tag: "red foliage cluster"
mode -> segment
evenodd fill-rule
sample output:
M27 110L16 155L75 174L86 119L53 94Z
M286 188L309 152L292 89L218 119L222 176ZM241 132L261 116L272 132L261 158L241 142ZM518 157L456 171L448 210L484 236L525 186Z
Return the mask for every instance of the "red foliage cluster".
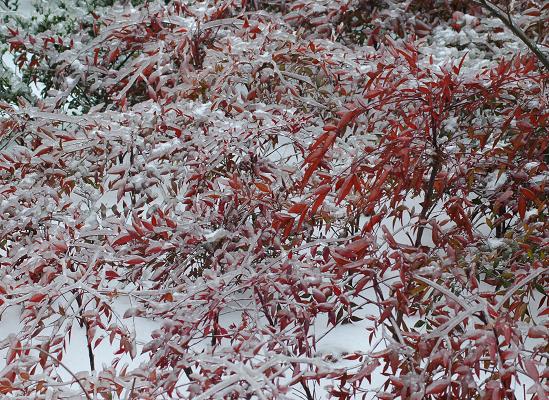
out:
M273 2L234 0L187 4L181 1L149 1L138 7L115 5L82 18L73 33L28 32L12 27L8 42L18 65L32 81L47 84L47 93L33 103L21 98L18 104L0 103L0 311L20 309L20 329L0 342L8 361L0 373L0 392L7 398L199 399L366 398L393 399L516 398L524 391L534 398L547 399L548 306L546 297L548 156L547 70L528 48L510 54L496 45L513 39L492 37L481 9L461 2L398 2L392 10L388 1L301 0ZM480 51L472 44L441 60L435 53L435 34L490 38L483 64L469 54ZM79 373L63 360L75 332L85 332L91 371ZM523 30L543 43L545 32L531 21L549 10L532 2L516 2L530 10ZM341 343L342 352L321 350L324 338L352 328L358 343ZM154 324L151 334L139 339L141 327ZM97 357L107 348L111 357L100 366Z

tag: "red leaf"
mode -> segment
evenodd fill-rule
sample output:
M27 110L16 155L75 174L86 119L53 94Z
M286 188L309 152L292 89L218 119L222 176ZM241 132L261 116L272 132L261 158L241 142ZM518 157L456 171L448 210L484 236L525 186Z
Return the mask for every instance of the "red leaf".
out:
M146 260L140 257L137 257L130 259L126 261L126 264L131 265L135 265L142 264L146 262Z
M173 229L177 228L177 223L170 219L166 218L164 218L167 226Z
M332 303L319 303L321 304L317 304L317 309L322 312L327 312L332 311L335 307L336 306Z
M357 109L344 113L337 125L337 130L341 132L342 131L359 115L360 115L362 111L358 109Z
M120 54L120 50L119 48L115 48L109 55L109 63L113 63L116 60Z
M319 303L325 303L326 301L326 297L323 292L318 289L314 288L312 290L312 295L315 301Z
M307 204L303 203L297 203L293 205L292 205L288 211L289 213L302 214L307 208Z
M105 272L105 277L109 280L111 280L116 279L120 277L120 275L116 273L116 272L112 270L109 270Z
M536 194L531 190L526 188L521 187L520 190L520 191L524 197L531 201L535 201L537 198Z
M47 295L43 294L37 293L38 294L34 294L29 300L31 302L37 303L43 300L46 296Z
M525 369L531 379L532 378L535 382L539 382L539 372L534 361L530 360L524 360L524 365Z
M51 146L47 146L40 150L36 153L35 152L34 156L38 157L47 153L50 153L52 151L53 147Z
M448 386L451 380L445 379L431 383L426 389L425 394L439 394L444 392Z
M377 214L373 216L372 216L369 221L364 227L362 231L362 233L371 232L374 226L381 221L384 215L382 214Z
M368 364L364 365L362 369L354 376L349 380L351 383L369 376L375 371L380 364L380 363L376 358L374 361Z
M261 191L265 193L270 193L271 191L269 186L263 183L259 182L255 182L254 185Z
M398 243L395 240L393 236L385 225L382 225L382 229L384 233L386 239L388 243L391 248L396 248L398 247Z
M112 244L113 246L118 245L122 245L127 243L132 240L132 236L130 235L121 235L123 236L119 236Z
M154 230L154 226L150 223L146 221L141 220L140 223L141 221L141 223L147 230L152 231Z
M346 249L352 251L355 255L359 255L366 249L367 249L371 242L369 239L365 238L361 238L352 242L348 245L347 244Z
M518 210L519 216L523 219L525 218L526 208L526 199L522 196L520 196L518 202Z
M528 336L532 338L544 338L548 336L549 336L549 330L546 328L542 326L533 326L529 328L528 332Z
M313 193L318 196L311 207L311 214L315 214L317 210L322 204L327 195L331 189L331 185L324 185L320 187Z
M360 193L361 191L361 185L362 187L361 181L358 177L357 175L353 175L353 184L355 188L356 191Z
M342 186L341 187L338 197L336 201L336 204L338 204L347 196L354 185L354 175L349 175L345 180Z
M364 98L369 99L371 99L378 96L384 92L384 90L382 89L374 89L372 90L367 92L364 96Z
M492 318L497 319L499 315L498 314L494 309L494 308L489 305L487 305L487 309L488 313Z
M361 292L361 291L366 285L368 283L372 280L370 276L364 276L358 281L355 287L354 295L356 295Z
M162 251L162 247L160 246L154 246L147 249L146 252L147 255L154 254L158 253Z
M55 248L59 251L63 253L67 251L68 248L65 242L61 241L55 241L52 243Z
M307 183L308 181L320 163L321 159L319 158L318 158L311 163L307 169L302 180L301 185L303 188Z

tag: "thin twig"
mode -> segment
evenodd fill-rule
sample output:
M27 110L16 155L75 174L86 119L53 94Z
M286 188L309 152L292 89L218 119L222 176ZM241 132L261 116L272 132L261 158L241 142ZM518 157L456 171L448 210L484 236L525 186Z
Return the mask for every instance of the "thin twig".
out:
M38 347L34 347L31 349L34 349L51 358L52 359L66 370L72 377L81 388L87 400L93 400L87 392L80 380L76 376L66 365L55 357L50 353L49 352ZM24 351L26 350L22 348L18 348L14 350Z
M523 286L527 284L539 276L548 272L549 268L543 268L536 271L535 272L516 284L508 290L504 297L498 302L494 309L497 311L504 305L506 301L508 301L516 290Z
M302 378L300 381L301 386L302 386L308 400L314 400L314 398L309 388L306 383Z
M467 310L471 307L451 291L435 282L432 281L422 276L414 274L414 279L416 279L439 291L441 293L445 295L459 305L465 310Z
M134 377L132 384L132 386L127 398L127 400L132 400L133 398L135 388L136 378Z
M549 60L545 54L538 48L524 32L521 28L514 24L510 16L505 14L502 10L490 2L485 0L478 0L476 2L489 12L493 16L501 20L505 26L513 32L536 56L540 62L544 65L547 70L549 70Z

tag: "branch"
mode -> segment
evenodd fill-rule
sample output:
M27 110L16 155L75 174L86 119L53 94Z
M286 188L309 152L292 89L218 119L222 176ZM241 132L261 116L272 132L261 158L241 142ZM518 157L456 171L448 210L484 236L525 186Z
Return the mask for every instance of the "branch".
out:
M511 30L536 56L540 62L544 65L547 70L549 70L549 60L545 54L540 50L522 30L522 29L514 24L510 16L506 14L501 10L489 1L483 0L476 1L479 5L485 9L493 16L501 20L507 28Z
M134 397L134 392L135 388L136 378L134 377L132 384L131 390L128 395L127 400L132 400Z
M451 291L435 282L421 276L414 274L414 278L422 282L436 290L445 295L459 305L465 310L469 310L471 307L460 298Z
M549 268L543 268L538 270L521 281L517 283L512 287L508 290L504 297L499 301L495 307L495 310L498 311L505 303L507 301L512 297L513 293L521 287L527 284L539 276L548 272Z
M437 135L438 135L436 122L431 114L431 130L432 134L431 143L435 152L432 162L431 173L426 191L425 198L423 202L422 209L419 218L419 223L421 224L418 229L416 239L414 246L418 249L421 245L421 243L425 225L424 224L429 212L433 198L435 180L440 168L440 159L437 141Z
M467 318L471 317L477 312L482 311L485 307L481 304L479 304L474 307L466 309L452 318L447 322L440 326L434 331L424 336L425 339L429 339L445 337L454 329L458 326Z
M302 378L300 381L300 383L305 392L307 399L308 400L314 400L314 398L309 388L306 383Z
M32 347L32 349L36 350L51 358L52 359L66 370L72 377L80 387L82 389L86 399L88 400L92 400L92 399L86 390L79 378L77 378L75 374L62 362L47 351L42 349L38 347ZM26 349L20 348L15 349L18 350L23 351Z
M90 328L89 324L87 320L84 320L85 328L86 332L86 336L88 353L88 357L91 371L94 372L95 370L95 358L92 345L92 337L90 337Z

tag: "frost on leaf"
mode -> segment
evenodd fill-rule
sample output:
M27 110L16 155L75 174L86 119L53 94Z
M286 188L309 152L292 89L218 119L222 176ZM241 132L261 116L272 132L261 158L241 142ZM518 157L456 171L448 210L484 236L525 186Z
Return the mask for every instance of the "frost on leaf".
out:
M535 49L547 42L546 7L535 2L489 2L515 21L511 30L482 2L411 2L324 0L182 2L161 0L93 2L57 0L14 11L16 2L0 2L5 24L0 30L0 274L0 346L7 362L0 375L0 394L16 398L193 399L377 398L381 399L500 398L514 391L546 398L547 280L547 69Z

